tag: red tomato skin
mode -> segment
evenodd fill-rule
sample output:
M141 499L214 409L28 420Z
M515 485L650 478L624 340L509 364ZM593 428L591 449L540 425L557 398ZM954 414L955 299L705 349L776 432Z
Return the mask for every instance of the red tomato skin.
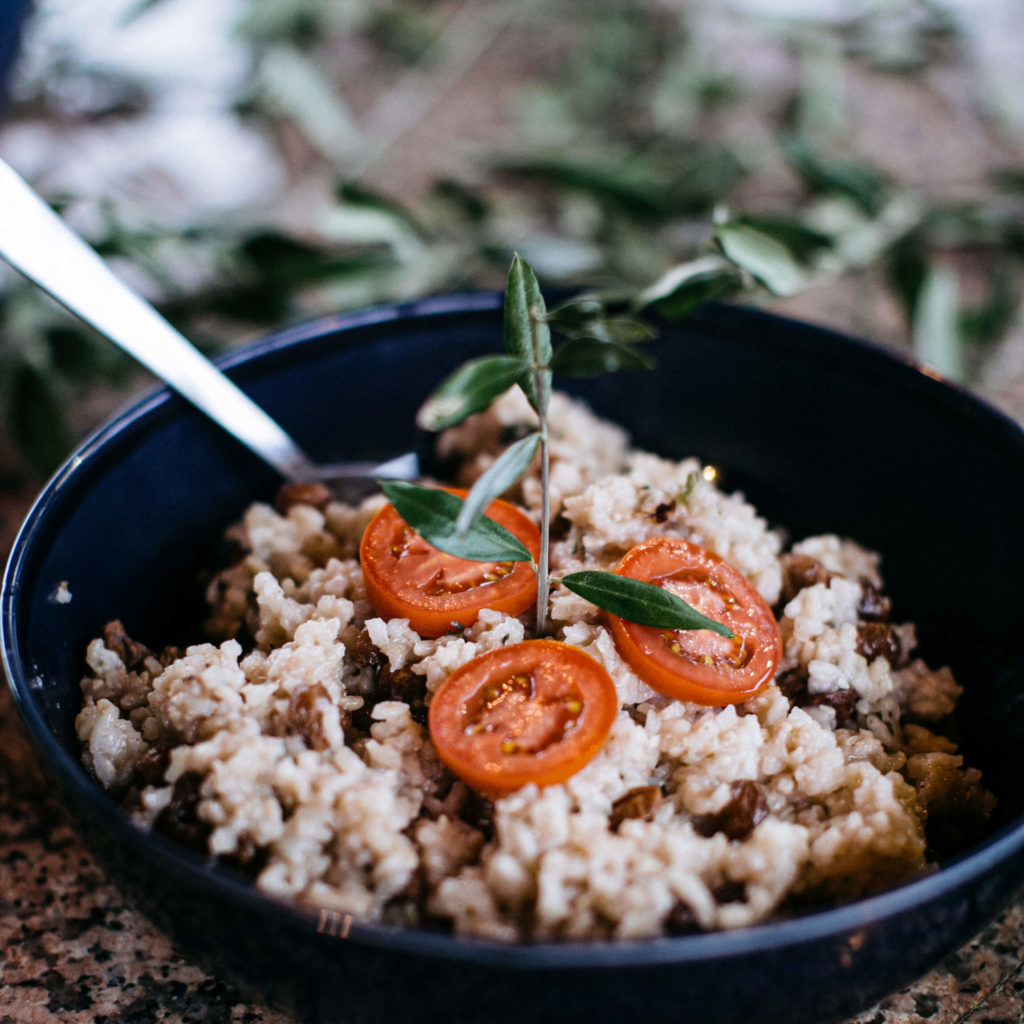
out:
M741 703L767 686L777 671L782 657L782 640L774 614L752 584L738 570L712 552L678 537L655 537L638 545L625 554L615 572L647 582L685 579L683 589L692 588L699 594L705 580L709 581L704 595L712 607L699 608L708 616L728 626L743 643L731 643L708 630L678 631L642 626L608 614L604 615L621 656L642 679L665 695L710 706ZM692 606L701 603L681 594Z
M412 530L389 502L374 517L362 535L360 557L367 596L378 615L387 618L406 618L420 636L437 637L472 624L484 607L518 616L536 602L536 574L528 562L494 564L468 561L439 551ZM514 533L530 551L535 561L540 557L540 530L524 512L504 500L496 500L487 508L487 515ZM430 593L430 583L444 577L456 581L448 593L443 586L434 586L435 593ZM483 579L489 572L500 577L488 582ZM466 491L452 491L463 497Z
M429 733L443 762L468 785L491 796L500 796L532 783L542 787L565 781L592 759L604 745L620 707L614 685L605 667L580 649L552 639L538 639L491 650L455 670L433 695L428 714ZM536 739L538 749L513 749Z

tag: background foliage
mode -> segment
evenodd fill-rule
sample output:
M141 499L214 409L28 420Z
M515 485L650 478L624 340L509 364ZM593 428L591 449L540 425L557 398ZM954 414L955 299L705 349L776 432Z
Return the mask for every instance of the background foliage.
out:
M940 371L992 394L1015 372L1024 254L1024 116L979 70L967 28L946 6L919 0L805 4L588 0L584 19L575 0L343 0L206 0L105 0L106 22L93 5L41 2L0 125L0 151L192 339L212 352L285 324L372 303L452 290L501 287L513 250L524 254L545 284L612 291L618 299L676 317L706 298L739 298L821 321L914 354ZM0 453L6 478L33 479L56 464L81 434L146 381L108 343L89 334L11 273L0 274L0 412L10 441Z

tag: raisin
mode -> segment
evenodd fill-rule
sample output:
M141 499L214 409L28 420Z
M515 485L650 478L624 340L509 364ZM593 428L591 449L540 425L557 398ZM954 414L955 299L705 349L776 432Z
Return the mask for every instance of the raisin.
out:
M752 780L739 780L732 783L730 789L730 799L721 810L713 814L697 815L692 818L693 827L699 835L708 838L721 831L731 840L742 840L748 837L754 829L766 816L768 812L767 800L761 785Z
M648 785L632 788L613 803L609 819L609 827L614 832L618 830L622 822L628 819L640 819L649 818L662 801L662 792L659 786Z
M836 723L838 727L847 723L854 715L859 697L856 691L849 688L811 695L805 703L810 706L824 706L834 708L836 715Z
M859 625L857 630L856 651L864 657L869 662L880 656L893 665L897 665L901 661L902 651L900 641L892 628L884 622L864 622Z
M364 628L359 632L354 641L346 644L346 653L350 661L359 669L369 667L378 668L384 657L380 651L374 644L370 637L368 630Z
M816 584L827 584L833 576L820 561L807 555L791 554L784 559L783 574L783 603L787 603L802 590Z
M116 654L124 664L128 671L137 671L143 668L146 660L154 656L150 649L140 643L129 638L120 620L113 620L106 625L103 630L103 642L107 649Z
M197 773L190 772L179 777L174 784L170 803L157 817L153 827L156 831L189 848L201 852L206 852L210 826L198 818L197 810L199 801L199 792L203 777Z
M290 697L288 711L288 718L290 729L293 733L302 736L308 748L318 751L327 749L331 744L325 731L322 716L316 706L323 700L330 702L329 694L323 684L318 683L294 692Z
M784 695L789 698L793 705L802 706L806 703L808 692L808 679L806 671L803 667L799 666L787 670L776 677L775 684Z
M731 799L719 813L720 829L731 839L745 839L766 816L768 810L766 797L761 786L752 780L742 780L731 784Z
M142 756L136 764L136 774L139 780L145 785L158 785L163 781L165 773L170 761L170 746L157 745L149 748Z

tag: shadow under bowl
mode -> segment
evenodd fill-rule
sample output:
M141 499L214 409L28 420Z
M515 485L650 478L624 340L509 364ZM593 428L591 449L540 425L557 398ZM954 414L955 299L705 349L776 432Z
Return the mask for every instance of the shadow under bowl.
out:
M599 413L629 428L636 443L671 458L696 454L722 469L726 489L742 489L763 515L795 536L835 531L879 550L897 619L915 621L929 663L951 665L965 689L958 717L967 762L980 767L1000 803L990 839L926 877L871 899L738 931L625 943L507 945L359 924L342 915L274 902L232 871L135 827L81 766L74 728L86 645L111 618L123 619L130 635L156 648L193 638L202 615L200 573L217 562L223 531L252 500L273 495L275 474L180 399L163 390L127 411L82 445L41 494L13 549L1 596L4 668L28 730L89 844L113 878L189 955L252 991L313 1021L612 1021L639 1010L647 1021L823 1022L851 1015L926 972L985 925L1024 882L1024 660L1015 627L1024 617L1024 434L1016 424L959 390L877 349L822 329L739 308L709 307L681 323L665 324L651 348L658 370L635 378L601 378L569 386ZM318 459L386 457L415 443L414 411L434 384L457 363L501 347L501 295L440 298L339 317L274 336L223 361L228 372Z

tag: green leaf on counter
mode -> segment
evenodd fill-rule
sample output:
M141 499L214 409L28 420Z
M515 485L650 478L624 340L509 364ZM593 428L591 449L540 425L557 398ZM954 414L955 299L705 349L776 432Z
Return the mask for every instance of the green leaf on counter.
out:
M773 293L784 297L796 294L806 283L807 273L787 246L763 231L738 221L719 223L715 228L715 239L725 256L737 266L746 271Z
M933 266L925 276L915 307L913 326L913 341L915 357L921 362L954 381L963 381L965 368L958 325L959 317L959 280L949 268Z

